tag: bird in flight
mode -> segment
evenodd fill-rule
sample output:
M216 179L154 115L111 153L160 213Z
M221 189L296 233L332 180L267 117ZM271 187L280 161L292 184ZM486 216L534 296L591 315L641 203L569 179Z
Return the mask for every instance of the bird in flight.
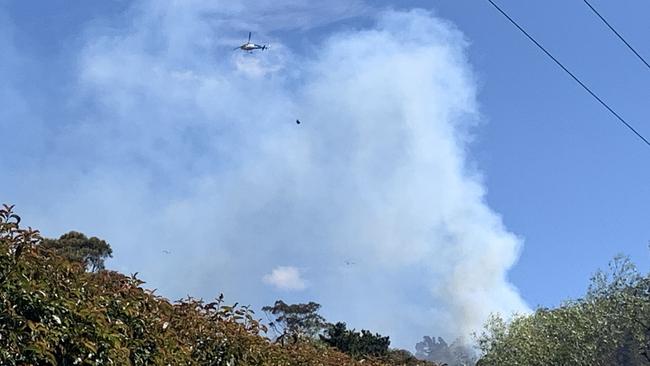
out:
M296 124L301 124L301 121L297 119L296 122Z

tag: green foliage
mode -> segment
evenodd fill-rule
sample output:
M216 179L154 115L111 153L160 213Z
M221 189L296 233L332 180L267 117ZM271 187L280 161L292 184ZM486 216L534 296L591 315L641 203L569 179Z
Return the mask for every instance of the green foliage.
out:
M389 337L383 337L377 334L373 335L369 331L365 330L358 332L346 329L345 323L329 324L318 313L322 305L312 302L301 304L287 304L280 299L271 306L262 307L269 318L274 317L269 325L278 335L276 342L284 346L298 347L303 346L314 347L322 349L335 349L348 355L366 365L373 362L385 365L414 366L436 366L431 362L419 360L406 350L389 350ZM319 335L324 328L325 335Z
M650 350L650 275L641 276L631 262L623 257L617 257L611 264L609 273L599 272L594 276L589 292L585 298L570 302L556 309L538 309L534 314L527 316L520 316L507 323L498 317L494 317L487 323L485 331L478 339L483 355L478 365L650 365L648 354Z
M141 287L143 282L133 276L127 276L111 271L87 272L84 267L43 247L38 231L19 228L20 218L12 212L13 207L4 205L0 210L0 365L14 366L23 365L131 365L290 366L330 366L361 365L361 362L331 348L306 342L284 345L273 343L261 336L266 330L252 310L244 306L226 306L222 296L208 303L190 297L173 303ZM364 359L363 365L375 366L392 365L380 360Z
M325 334L320 336L321 341L328 345L356 358L373 357L383 357L388 354L390 342L389 337L383 337L377 333L373 335L370 331L364 330L358 332L353 329L348 331L346 324L342 322L330 325L325 329Z
M63 235L58 239L44 239L41 245L43 249L49 250L71 261L82 263L84 267L93 272L104 269L104 260L109 257L112 257L112 250L110 246L107 242L96 237L87 238L83 233L72 231Z
M261 309L268 314L266 316L272 316L276 318L270 322L270 326L277 333L279 342L286 343L289 337L295 343L303 338L313 338L322 330L326 323L324 318L317 313L321 305L314 302L310 302L306 304L287 304L281 300L277 300L273 306L266 306Z

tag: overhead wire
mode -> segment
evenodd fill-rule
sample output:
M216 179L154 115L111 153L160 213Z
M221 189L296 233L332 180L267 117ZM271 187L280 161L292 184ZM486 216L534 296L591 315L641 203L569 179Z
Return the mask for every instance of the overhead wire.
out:
M566 67L544 47L522 27L500 7L492 0L486 0L497 10L533 43L541 50L565 72L614 116L620 122L632 132L650 148L650 142L629 123L583 82L572 72Z
M650 69L650 64L646 61L644 57L637 52L635 48L631 46L631 45L598 11L591 4L588 0L583 0L584 2L598 18L600 18L603 23L625 44L636 56L642 63L644 63L647 68Z

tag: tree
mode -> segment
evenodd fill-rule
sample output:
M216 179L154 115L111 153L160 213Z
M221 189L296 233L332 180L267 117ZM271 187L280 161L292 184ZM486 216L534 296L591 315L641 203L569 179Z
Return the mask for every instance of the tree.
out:
M460 366L473 365L477 362L473 350L460 339L455 340L450 346L442 337L435 338L435 337L424 336L422 341L416 344L416 357L422 359L440 363L450 366Z
M438 337L436 342L435 337L424 336L422 341L416 344L416 356L422 359L427 360L445 363L450 363L452 359L452 355L448 345L442 337Z
M71 261L82 263L86 269L95 272L104 269L104 262L106 258L112 257L112 250L110 246L107 242L96 237L89 238L81 232L71 231L63 235L58 239L44 239L41 245L43 249L49 250Z
M281 300L277 300L273 306L266 306L262 308L269 318L272 316L276 318L270 322L269 326L275 331L278 336L278 341L285 343L287 336L292 337L295 344L300 338L314 338L322 330L326 323L324 318L317 312L321 308L320 304L314 302L294 304L287 304Z
M348 331L346 324L342 322L338 322L335 324L329 324L325 331L325 334L320 336L321 341L330 346L338 349L342 352L356 358L370 357L382 357L387 355L389 350L390 341L388 336L384 337L378 334L373 334L367 330L362 330L358 332L353 329Z
M539 309L530 315L517 317L508 323L495 316L487 323L485 331L478 339L479 346L483 354L478 365L583 365L587 366L610 365L629 365L633 366L650 365L650 327L650 274L643 276L638 273L634 265L627 258L620 256L611 261L609 273L600 271L594 276L588 293L584 298L568 302L555 309Z

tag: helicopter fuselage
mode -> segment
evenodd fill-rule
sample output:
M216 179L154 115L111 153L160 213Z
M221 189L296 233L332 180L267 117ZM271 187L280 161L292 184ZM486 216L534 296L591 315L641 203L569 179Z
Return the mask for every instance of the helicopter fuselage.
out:
M247 43L240 46L240 48L245 51L251 51L259 49L265 49L266 47L262 45L258 45L253 43Z
M248 41L240 46L234 49L235 50L240 49L244 51L251 52L255 50L264 50L268 48L268 46L266 45L259 45L251 42L251 37L252 33L250 32L249 31L248 40Z

